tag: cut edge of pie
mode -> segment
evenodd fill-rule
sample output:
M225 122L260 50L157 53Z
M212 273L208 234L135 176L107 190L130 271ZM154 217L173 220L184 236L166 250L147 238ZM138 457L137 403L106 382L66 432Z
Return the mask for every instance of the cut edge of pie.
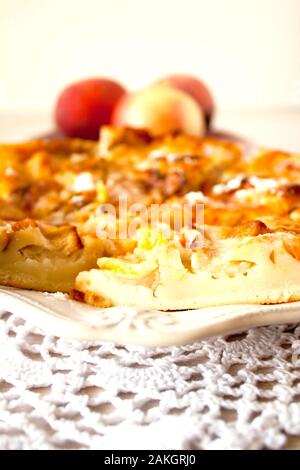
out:
M300 235L286 232L274 232L270 231L254 236L242 235L224 238L218 236L210 245L192 252L183 248L173 241L165 240L158 234L150 249L140 248L145 245L145 234L140 236L139 243L133 255L117 258L99 258L98 268L78 275L75 285L76 297L97 306L134 306L164 310L184 310L216 305L235 304L267 304L287 302L300 299ZM147 233L146 239L155 239L155 235Z
M50 292L68 292L73 288L75 279L78 273L83 270L95 267L97 257L103 255L103 245L87 235L80 235L75 227L70 225L64 225L58 227L29 219L18 222L8 222L0 226L0 285Z

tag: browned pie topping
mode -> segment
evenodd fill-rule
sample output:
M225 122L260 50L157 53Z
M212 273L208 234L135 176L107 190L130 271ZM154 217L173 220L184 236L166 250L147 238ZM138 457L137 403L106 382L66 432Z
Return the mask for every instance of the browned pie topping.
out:
M253 237L264 234L272 232L271 228L268 228L266 224L259 220L252 220L233 227L223 227L221 233L225 238L232 237L232 238Z
M206 224L236 227L236 233L242 232L247 221L255 221L249 231L256 234L258 221L267 216L290 219L297 226L300 212L300 156L277 151L261 151L245 162L239 145L210 138L199 138L178 134L155 138L145 131L104 127L99 144L75 139L39 140L23 144L0 146L0 219L24 223L25 218L57 225L69 224L78 226L86 223L99 206L109 203L117 204L120 197L127 197L129 203L139 202L146 204L174 201L180 204L188 201L196 204L200 202L205 204L204 220Z
M67 221L71 223L78 219L78 210L96 204L108 202L117 203L120 196L126 195L130 202L163 202L174 196L182 196L190 191L197 191L216 182L224 169L238 162L241 157L241 151L238 145L211 139L200 139L183 135L169 135L163 138L152 138L147 132L107 127L103 129L100 144L76 139L67 139L50 141L40 140L22 144L0 146L0 218L7 220L21 220L27 218L61 224Z

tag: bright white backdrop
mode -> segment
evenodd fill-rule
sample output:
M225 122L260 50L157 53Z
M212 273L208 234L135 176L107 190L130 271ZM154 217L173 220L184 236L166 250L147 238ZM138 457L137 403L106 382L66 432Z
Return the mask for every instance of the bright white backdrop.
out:
M76 0L0 0L0 110L49 110L58 91L68 82L84 77L97 75L114 76L132 88L141 87L162 75L172 72L186 72L201 76L211 85L221 109L300 107L300 0L294 0Z

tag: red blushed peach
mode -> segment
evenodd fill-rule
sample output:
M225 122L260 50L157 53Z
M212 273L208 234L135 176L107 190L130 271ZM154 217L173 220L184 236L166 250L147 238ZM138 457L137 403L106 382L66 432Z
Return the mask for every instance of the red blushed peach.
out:
M125 92L124 88L116 82L108 79L98 78L80 81L69 86L59 95L55 109L55 118L58 129L68 136L90 139L97 139L99 135L99 130L102 125L110 123L113 110L117 102Z
M208 127L211 121L214 111L215 106L213 97L211 93L205 83L197 78L187 75L174 75L161 79L156 83L159 84L171 86L188 94L199 104L202 109L204 113L207 125Z
M170 132L179 131L189 134L196 135L203 135L205 128L204 117L202 112L195 100L188 95L171 87L161 86L155 86L137 93L129 95L125 95L119 102L116 107L112 117L112 124L119 126L124 126L147 129L154 135L159 135Z

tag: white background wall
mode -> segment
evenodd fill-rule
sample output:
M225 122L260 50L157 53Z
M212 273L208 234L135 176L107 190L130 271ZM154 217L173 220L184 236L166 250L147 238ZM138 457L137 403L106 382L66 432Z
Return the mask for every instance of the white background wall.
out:
M203 77L211 86L221 109L238 108L300 107L300 0L33 0L0 0L0 110L49 110L58 91L67 83L79 78L100 75L117 77L131 88L142 87L156 78L171 72L187 72Z

